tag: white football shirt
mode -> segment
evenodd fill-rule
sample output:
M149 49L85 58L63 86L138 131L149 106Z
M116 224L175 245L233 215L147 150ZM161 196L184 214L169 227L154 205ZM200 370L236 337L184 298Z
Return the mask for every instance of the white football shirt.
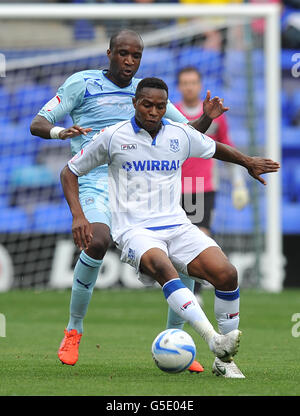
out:
M110 209L112 213L112 237L117 243L122 234L135 227L154 229L169 228L190 222L180 204L181 192L181 166L188 157L210 158L214 155L216 145L214 140L199 132L189 125L175 122L168 119L162 119L162 125L154 140L147 131L139 127L134 117L130 120L124 121L103 129L93 137L92 141L73 157L68 163L69 168L75 175L80 176L84 175L99 165L108 164Z

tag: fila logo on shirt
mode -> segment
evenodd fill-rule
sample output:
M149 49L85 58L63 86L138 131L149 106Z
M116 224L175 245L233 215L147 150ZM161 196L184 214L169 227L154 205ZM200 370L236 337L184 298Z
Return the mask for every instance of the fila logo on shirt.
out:
M135 170L136 171L166 171L177 170L180 166L180 161L178 160L144 160L142 161L137 161L125 162L122 164L122 168L127 171Z
M133 150L137 149L137 144L122 144L121 146L121 150Z

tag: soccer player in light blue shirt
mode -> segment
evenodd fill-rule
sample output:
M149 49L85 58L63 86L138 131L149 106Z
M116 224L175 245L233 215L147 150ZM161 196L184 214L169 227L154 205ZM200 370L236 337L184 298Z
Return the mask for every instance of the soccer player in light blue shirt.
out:
M139 79L134 77L139 67L143 51L143 42L141 38L136 32L129 30L122 30L111 38L107 55L110 62L108 70L87 70L76 73L69 77L58 90L56 95L44 106L33 120L30 129L32 134L47 139L71 139L71 148L73 156L89 142L96 132L120 121L130 119L134 114L134 108L132 102ZM79 258L75 267L70 306L70 317L59 352L59 358L64 364L74 365L78 359L78 348L83 330L83 323L103 258L110 244L110 231L111 215L109 210L108 191L107 166L100 166L79 179L79 198L86 217L92 225L92 241L88 248L83 247ZM204 133L209 126L212 120L228 109L217 96L210 100L209 91L204 102L204 113L202 117L192 123L195 128ZM188 122L180 112L169 102L167 108L166 117L176 122ZM55 126L56 122L64 118L69 113L74 123L70 128L66 128ZM178 317L171 312L167 327L182 326L184 322L178 323ZM189 288L193 291L194 281L183 275L181 277ZM79 225L73 222L73 230Z

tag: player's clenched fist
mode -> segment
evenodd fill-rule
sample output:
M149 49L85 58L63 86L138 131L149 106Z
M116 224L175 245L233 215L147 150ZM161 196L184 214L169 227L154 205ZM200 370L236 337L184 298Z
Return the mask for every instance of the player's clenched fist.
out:
M78 125L74 125L70 127L63 130L59 132L59 138L63 140L76 137L80 135L85 135L89 132L92 131L92 128L83 128Z

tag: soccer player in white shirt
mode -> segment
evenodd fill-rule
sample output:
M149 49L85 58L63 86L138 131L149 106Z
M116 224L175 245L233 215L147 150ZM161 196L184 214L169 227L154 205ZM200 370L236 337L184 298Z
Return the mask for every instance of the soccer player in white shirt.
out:
M181 165L189 157L215 158L244 166L252 177L266 184L261 174L275 172L279 169L279 164L269 159L248 156L231 147L218 143L197 131L193 127L174 122L163 118L166 111L168 95L168 88L164 82L156 78L147 78L139 82L133 102L135 109L135 116L131 119L107 128L94 136L90 144L73 157L62 171L61 178L65 196L73 216L73 235L75 244L80 248L87 248L92 240L92 228L85 216L78 197L78 178L100 165L109 164L109 196L112 215L112 237L122 253L120 259L135 267L143 282L156 281L161 285L169 306L195 329L208 344L209 348L216 355L212 370L217 374L227 377L244 378L232 359L238 349L240 334L239 327L239 290L236 270L216 243L190 222L180 205L181 181ZM179 278L178 272L187 273L191 276L209 281L215 288L219 300L215 306L215 313L219 328L223 328L223 334L217 334L192 293ZM229 313L232 319L226 319Z

